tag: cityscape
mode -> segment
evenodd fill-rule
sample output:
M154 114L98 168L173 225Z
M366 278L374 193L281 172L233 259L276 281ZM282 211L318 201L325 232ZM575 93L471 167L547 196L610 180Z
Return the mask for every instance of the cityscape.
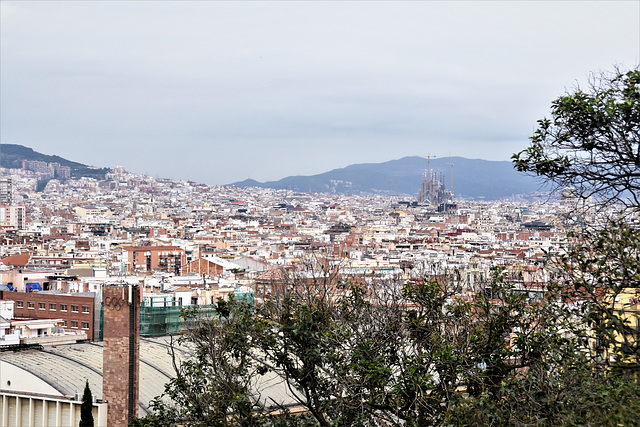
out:
M547 254L563 252L572 241L568 233L621 207L612 206L607 212L581 207L575 193L521 195L513 200L476 201L456 198L441 174L426 169L413 197L361 196L295 192L288 190L216 186L144 176L115 166L103 179L70 176L68 168L24 161L22 169L4 169L0 181L0 223L3 241L0 247L0 293L3 327L0 331L0 372L4 393L16 400L15 408L31 408L35 399L42 399L44 418L71 416L83 382L87 380L96 399L96 417L104 420L108 377L100 373L109 356L100 344L109 333L106 310L114 289L137 287L139 301L140 367L140 416L152 413L148 403L163 392L164 382L171 378L171 361L163 351L168 337L183 332L187 326L181 314L185 308L197 308L202 315L214 315L216 300L234 298L261 305L278 292L282 271L303 271L311 260L320 260L341 280L364 280L369 284L410 281L426 277L444 278L452 296L472 300L478 291L487 287L494 268L501 267L517 278L515 289L533 298L543 297L551 272L544 267ZM48 182L41 192L35 191L42 179ZM35 379L27 384L19 379L28 374ZM33 397L39 392L58 397ZM637 224L637 212L627 218Z
M287 1L0 1L0 427L222 427L632 426L640 424L640 9L639 1L504 2L488 1Z

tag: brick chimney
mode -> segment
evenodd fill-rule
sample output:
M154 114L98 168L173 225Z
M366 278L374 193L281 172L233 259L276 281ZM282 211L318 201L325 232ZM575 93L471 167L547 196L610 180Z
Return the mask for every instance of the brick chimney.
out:
M140 339L139 330L140 294L141 290L139 285L115 284L108 284L103 286L104 321L103 326L103 399L107 400L107 424L111 427L127 427L130 420L138 415L139 390L139 359Z

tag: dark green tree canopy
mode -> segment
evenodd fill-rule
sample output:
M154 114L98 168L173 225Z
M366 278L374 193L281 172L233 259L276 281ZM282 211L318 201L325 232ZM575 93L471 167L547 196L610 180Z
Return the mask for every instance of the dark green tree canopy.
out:
M546 118L538 121L538 127L531 139L530 147L513 155L512 159L517 170L534 174L553 184L559 189L572 186L578 195L586 197L591 196L597 197L600 203L621 201L627 205L639 206L640 182L640 70L623 71L619 69L613 72L592 75L587 89L577 88L553 101L550 119Z
M92 393L89 386L88 380L87 379L85 387L81 407L81 418L79 424L80 427L94 427L94 421L92 411L93 404L93 400Z

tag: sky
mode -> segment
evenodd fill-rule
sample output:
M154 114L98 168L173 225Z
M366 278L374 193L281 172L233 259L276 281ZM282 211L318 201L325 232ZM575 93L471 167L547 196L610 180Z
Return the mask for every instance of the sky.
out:
M587 82L589 75L618 67L635 68L640 62L640 1L342 1L256 1L1 1L0 6L0 143L25 145L39 152L99 167L124 166L127 170L159 177L222 185L250 178L260 181L275 180L292 175L312 175L358 163L377 163L413 155L504 160L526 147L538 120L548 115L552 99Z

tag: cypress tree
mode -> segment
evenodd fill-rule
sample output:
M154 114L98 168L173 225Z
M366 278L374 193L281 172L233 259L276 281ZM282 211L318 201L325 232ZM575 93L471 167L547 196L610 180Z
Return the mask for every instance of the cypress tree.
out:
M81 417L79 427L94 427L94 421L92 411L93 403L93 399L89 384L87 379L84 391L81 407Z

